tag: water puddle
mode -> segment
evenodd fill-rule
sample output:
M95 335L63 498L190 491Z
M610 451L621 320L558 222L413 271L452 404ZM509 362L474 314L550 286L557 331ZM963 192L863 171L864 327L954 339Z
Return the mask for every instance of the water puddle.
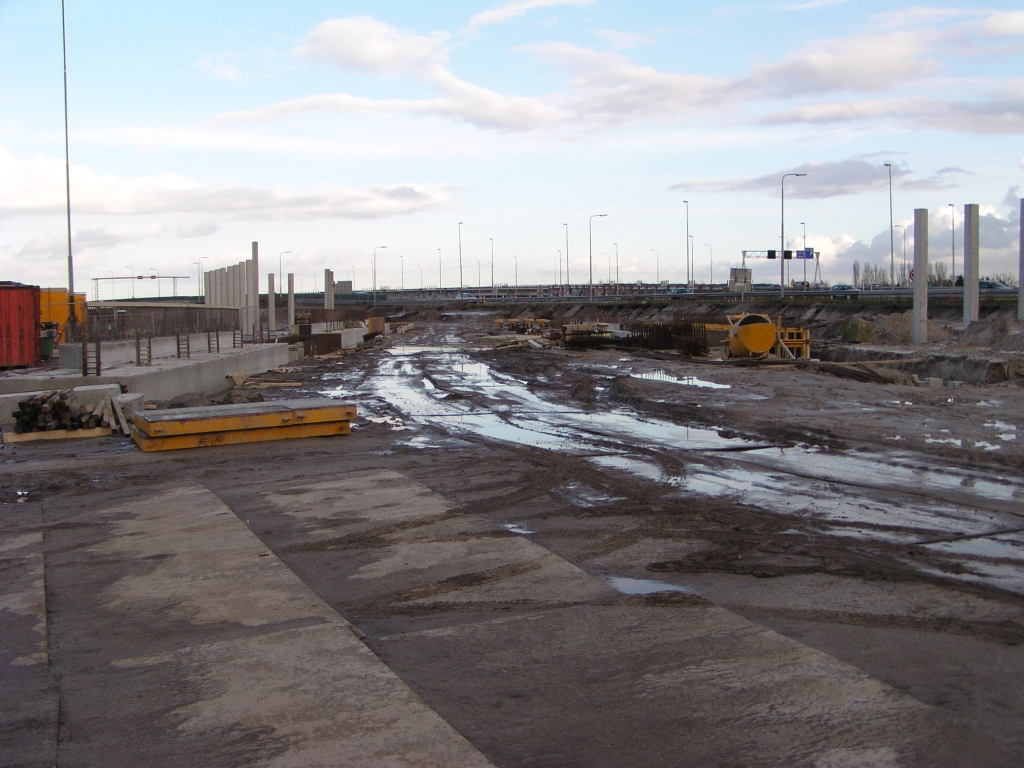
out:
M697 594L694 590L690 588L659 581L606 575L602 577L618 592L628 595L645 595L669 592L677 592L689 594Z
M703 380L693 376L676 377L664 371L656 371L652 372L629 374L634 378L690 386L699 388L716 389L731 389L731 385L719 384L714 382Z
M512 533L520 535L531 535L537 532L515 524L503 524L503 528Z
M992 421L984 423L984 427L1000 431L999 438L1004 441L1012 441L1016 439L1016 426L1002 421Z
M350 397L381 424L437 428L409 438L400 445L421 449L445 447L445 441L477 437L582 456L599 467L623 471L676 489L676 493L735 498L739 502L790 516L821 534L898 545L919 544L959 565L961 570L945 577L972 580L1024 592L1024 539L1000 533L1021 526L1024 480L945 465L913 453L832 452L810 447L775 448L705 427L691 427L647 417L626 409L601 408L585 411L541 399L522 379L501 373L470 357L453 338L438 346L399 345L380 358L376 370L358 383L343 384L322 394ZM691 590L662 582L606 577L612 586L628 595ZM612 503L617 499L581 484L567 484L562 492L580 508ZM1017 437L1013 425L995 419L985 423L1005 441ZM636 376L696 387L714 382L690 383L660 371ZM927 440L963 447L965 440L937 430ZM517 535L532 535L530 528L509 522L503 528ZM972 538L949 542L926 543L951 536ZM976 448L996 450L1000 445L974 442ZM683 452L691 452L685 460L672 459ZM926 568L909 557L907 563Z

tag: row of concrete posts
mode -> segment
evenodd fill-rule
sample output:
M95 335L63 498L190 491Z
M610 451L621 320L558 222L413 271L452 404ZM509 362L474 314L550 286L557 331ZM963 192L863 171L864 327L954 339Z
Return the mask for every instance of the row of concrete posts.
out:
M259 303L259 288L258 243L253 241L251 259L227 267L206 271L203 277L205 298L204 304L211 306L239 308L239 326L243 334L254 339L259 337L262 326ZM275 277L270 272L268 279L269 332L277 331ZM286 330L294 326L295 309L294 288L294 274L288 273L288 308Z
M925 344L928 340L928 209L915 209L914 223L913 312L913 344ZM979 319L980 301L979 288L980 234L980 217L978 204L967 204L964 209L963 318L965 327ZM1018 302L1017 315L1019 320L1024 320L1024 242L1024 197L1020 200L1019 243Z

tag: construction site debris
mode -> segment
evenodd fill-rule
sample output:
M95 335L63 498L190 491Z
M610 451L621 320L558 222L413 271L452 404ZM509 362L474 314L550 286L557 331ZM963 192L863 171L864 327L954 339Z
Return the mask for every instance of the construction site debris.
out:
M331 399L322 398L258 403L252 403L142 412L135 415L132 436L141 449L147 452L331 435L349 433L351 420L356 419L356 406Z
M72 388L45 392L18 402L18 410L13 412L14 424L13 433L4 433L4 443L23 442L44 439L59 439L71 437L90 437L109 436L111 432L128 434L127 422L115 397L108 395L91 405L80 405Z

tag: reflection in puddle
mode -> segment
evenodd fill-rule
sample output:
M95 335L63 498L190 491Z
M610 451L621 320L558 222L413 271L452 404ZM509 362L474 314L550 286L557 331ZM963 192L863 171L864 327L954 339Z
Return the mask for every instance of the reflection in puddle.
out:
M631 374L631 377L647 380L678 384L686 386L691 386L700 388L717 389L730 389L731 385L720 384L704 380L691 376L687 376L680 378L663 371L656 371L645 373L637 373Z
M496 371L448 343L439 347L398 346L380 359L376 370L359 383L324 392L329 395L343 392L384 423L436 427L437 434L420 434L399 444L420 449L442 447L446 441L470 435L582 456L590 463L675 487L678 493L735 498L739 502L794 517L797 526L809 526L819 533L895 545L921 544L950 536L976 537L964 542L926 544L936 557L952 557L963 568L958 577L1024 593L1024 542L1001 532L1019 527L1024 485L1020 480L938 463L909 452L833 452L802 446L787 449L769 447L702 427L692 427L643 416L627 409L573 410L538 397L522 380ZM615 503L616 499L581 484L566 484L565 495L581 508ZM689 590L660 582L608 577L613 587L630 594ZM963 446L963 440L938 431L928 440ZM987 426L1013 436L1012 425L991 420ZM526 527L506 523L505 529L520 536L534 533ZM934 567L908 559L916 568ZM972 443L987 450L1000 447ZM401 418L380 416L398 412Z
M603 578L615 589L622 594L633 595L644 595L668 592L677 592L689 594L696 594L694 590L690 588L654 580L635 579L626 577L607 576Z
M503 528L514 534L525 535L531 535L537 532L515 524L503 524Z

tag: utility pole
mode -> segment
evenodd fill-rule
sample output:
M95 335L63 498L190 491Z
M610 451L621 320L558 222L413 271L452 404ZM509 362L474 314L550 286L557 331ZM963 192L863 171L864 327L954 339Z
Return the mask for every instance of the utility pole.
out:
M73 265L71 219L70 192L69 134L67 72L66 39L65 2L62 0L61 6L62 14L62 40L63 62L64 102L66 160L66 203L68 258L68 289L69 311L68 325L74 327L76 320L74 293L74 272ZM65 342L70 340L65 333Z
M491 294L494 294L494 238L490 238L491 248L491 278L490 282Z
M463 290L463 267L462 252L461 229L463 222L458 222L459 244L459 261L460 283L460 294Z
M566 279L566 286L571 294L571 283L569 275L569 248L568 227L567 223L564 222L566 246L565 251L566 267L565 271Z
M894 227L893 212L892 189L892 178L891 163L884 163L888 171L889 200L890 218L890 236L891 258L891 267L890 272L891 282L891 286L895 287L894 254Z
M683 200L686 207L686 252L687 274L687 282L688 286L692 287L694 281L693 272L691 265L691 252L690 245L689 222L689 215L688 200Z

